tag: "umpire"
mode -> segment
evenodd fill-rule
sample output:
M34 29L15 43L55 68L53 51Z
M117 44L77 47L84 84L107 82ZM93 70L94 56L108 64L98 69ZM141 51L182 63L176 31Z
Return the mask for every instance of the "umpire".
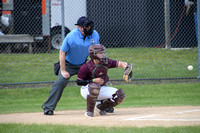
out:
M94 23L88 18L84 16L81 16L77 21L77 28L71 31L65 38L62 44L59 54L60 68L58 76L58 78L53 85L50 91L49 96L45 103L41 106L44 111L44 115L53 115L57 104L61 97L62 93L64 89L67 85L69 80L73 75L78 74L79 69L81 65L85 63L87 59L89 54L88 51L89 46L93 44L99 44L99 36L98 32L93 29L94 27Z

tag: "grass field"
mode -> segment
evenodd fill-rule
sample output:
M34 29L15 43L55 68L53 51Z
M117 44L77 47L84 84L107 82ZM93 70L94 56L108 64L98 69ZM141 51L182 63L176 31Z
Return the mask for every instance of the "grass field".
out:
M134 64L133 73L133 79L162 78L175 78L198 77L198 53L197 48L193 48L186 50L171 50L163 49L141 48L108 48L107 51L109 58L128 62ZM200 104L200 83L180 83L158 84L152 84L150 81L150 84L136 84L114 85L117 88L123 88L126 95L126 100L116 108L137 107L143 107L188 105L199 106ZM35 82L54 81L58 78L53 73L53 63L58 62L58 50L51 53L27 54L0 54L0 71L1 75L0 79L0 83L12 83ZM52 125L48 124L40 125L34 124L30 125L26 124L0 124L0 133L33 133L37 132L46 133L83 132L95 132L99 133L103 132L114 133L134 132L157 133L166 133L170 132L177 133L198 133L200 130L200 126L174 127L167 128L165 127L147 127L143 128L129 127L120 128L114 127L110 128L100 127L73 126L59 125ZM11 89L12 86L8 86L7 89L0 89L0 114L4 114L28 112L42 112L41 106L49 95L50 87L52 86L27 88L19 88ZM84 110L86 106L86 102L80 95L80 86L68 86L64 91L61 99L57 106L56 111L61 110ZM123 70L119 69L111 69L109 72L110 79L122 79ZM191 71L186 70L188 65L193 65L194 69ZM75 80L77 76L73 76L71 80Z
M0 132L3 131L2 133L95 133L119 133L199 133L200 129L200 127L198 126L179 127L171 127L167 128L163 127L145 127L147 128L127 127L120 128L116 127L111 128L99 127L93 127L75 126L56 125L45 124L47 125L40 125L32 124L34 125L15 124L0 124L0 128L1 130Z
M117 85L113 87L119 88L123 88L126 95L126 100L120 105L116 108L134 107L159 106L168 106L187 105L200 106L200 83L172 83L168 84L140 84ZM126 127L121 128L113 127L108 128L100 127L93 127L93 128L82 126L51 125L50 124L40 125L35 124L31 125L21 124L0 124L0 132L7 133L14 132L12 133L41 132L50 132L55 133L70 132L107 132L111 133L133 132L144 132L153 133L168 132L185 133L189 132L192 133L196 133L200 131L200 126L174 127L168 127L170 128L162 127L144 127L146 128ZM0 89L0 114L27 112L42 112L41 106L48 96L50 87L42 87L40 88L27 88L5 89ZM80 86L68 86L64 91L61 99L57 106L56 110L73 110L71 109L80 110L84 110L86 106L86 101L81 97L80 92Z
M107 51L109 58L128 62L134 65L133 69L134 79L161 78L177 78L194 77L198 77L198 52L197 48L194 48L183 50L153 49L154 48L108 48ZM58 51L55 51L51 53L29 54L1 54L0 57L1 62L0 63L0 71L1 75L0 79L0 83L11 83L34 82L55 81L58 77L54 75L53 68L53 64L58 61ZM110 79L122 79L123 69L109 69L109 75ZM188 71L187 68L188 65L193 65L194 69L192 71ZM72 80L76 79L75 75Z

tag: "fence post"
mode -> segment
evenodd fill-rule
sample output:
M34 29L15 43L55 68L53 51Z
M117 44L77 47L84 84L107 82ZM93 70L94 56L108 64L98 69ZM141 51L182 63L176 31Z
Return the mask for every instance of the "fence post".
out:
M200 83L200 1L198 0L197 1L197 21L198 35L198 41L197 39L198 43L198 67L199 75L198 78Z
M170 49L171 48L170 39L170 0L164 0L164 3L165 7L164 5L165 13L165 44L167 45L165 45L167 49Z
M48 35L49 37L50 33L50 16L49 18L50 14L50 8L49 10L50 6L50 1L49 0L45 1L43 0L42 3L43 4L42 9L42 25L43 29L42 27L43 33L43 35Z
M62 31L62 41L63 41L65 37L65 33L64 20L65 16L64 18L64 0L62 0L61 3L61 17Z

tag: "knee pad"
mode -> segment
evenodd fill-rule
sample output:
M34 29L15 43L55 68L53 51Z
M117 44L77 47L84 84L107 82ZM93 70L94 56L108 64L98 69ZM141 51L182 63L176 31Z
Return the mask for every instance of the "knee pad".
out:
M113 94L113 96L112 100L113 100L118 104L122 103L125 99L125 95L122 89L121 88L117 90L115 94Z
M94 96L98 96L100 91L101 85L97 83L90 83L88 86L89 93Z

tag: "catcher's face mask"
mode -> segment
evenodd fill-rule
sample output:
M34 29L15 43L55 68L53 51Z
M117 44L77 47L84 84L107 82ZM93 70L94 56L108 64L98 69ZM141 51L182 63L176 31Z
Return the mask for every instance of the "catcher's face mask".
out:
M105 54L105 47L103 45L99 44L93 44L95 45L91 45L89 48L89 52L90 58L94 59L98 61L102 64L107 64L108 63L107 54Z
M99 64L108 64L107 53L104 52L106 51L102 51L95 53L96 55L99 59L95 59L97 60L101 63Z

